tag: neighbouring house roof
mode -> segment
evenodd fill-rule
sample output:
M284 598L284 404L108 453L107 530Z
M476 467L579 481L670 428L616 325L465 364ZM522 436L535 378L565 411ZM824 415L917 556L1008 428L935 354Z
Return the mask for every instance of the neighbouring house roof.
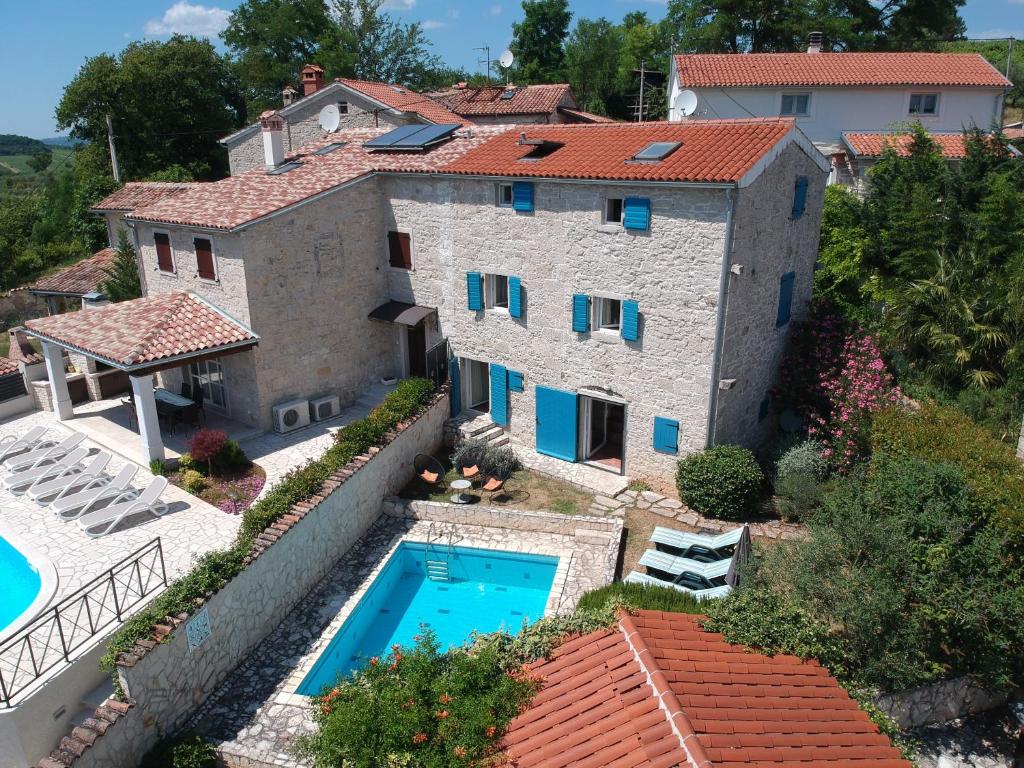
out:
M912 134L896 132L845 132L841 135L844 143L854 157L873 158L881 157L887 147L891 146L902 156L909 156L909 147L913 138ZM963 159L968 154L963 132L929 133L930 138L935 142L944 158L951 160ZM1007 147L1012 153L1019 154L1015 148Z
M44 356L34 348L29 341L23 328L10 328L7 332L10 338L8 354L8 358L12 360L16 363L23 362L27 365L35 364L44 362Z
M172 197L194 186L194 182L127 182L124 186L97 203L90 209L92 212L129 211L152 204L160 200Z
M343 78L338 78L334 81L339 83L393 109L403 112L412 112L433 124L464 124L468 122L450 109L427 96L404 86L377 82Z
M564 107L559 107L557 111L569 117L576 122L591 123L606 123L617 122L613 119L605 116L599 115L581 110Z
M522 86L489 86L457 88L427 94L432 98L458 114L469 117L482 116L498 116L550 114L555 113L561 103L568 98L567 106L575 107L575 101L569 84L539 84ZM511 92L511 97L505 99L506 92Z
M32 293L71 296L82 296L86 294L100 291L100 283L108 278L106 270L112 266L117 256L116 248L107 247L93 254L93 255L43 278L28 288Z
M766 656L742 645L727 644L720 634L703 631L698 616L642 610L634 615L622 615L617 626L567 641L547 659L531 665L544 683L526 710L512 721L502 743L511 765L520 768L673 768L680 766L707 768L788 768L792 766L888 768L912 768L846 692L818 663L787 655Z
M827 53L687 54L674 56L675 67L682 87L783 87L787 86L826 87L867 86L872 87L907 86L1009 88L1012 84L978 53L911 53Z
M92 356L123 370L143 368L196 354L242 348L256 344L259 339L255 333L213 305L188 291L147 296L94 309L83 310L27 321L26 326L30 332L43 340Z
M1024 138L1024 128L1018 127L1016 128L1004 128L1003 132L1006 137L1011 140L1015 140L1019 139Z
M0 357L0 377L18 373L21 373L17 362L6 357Z

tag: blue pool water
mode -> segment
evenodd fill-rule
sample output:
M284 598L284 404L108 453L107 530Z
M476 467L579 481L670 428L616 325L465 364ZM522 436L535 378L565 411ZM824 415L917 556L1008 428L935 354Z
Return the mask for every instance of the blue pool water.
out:
M485 633L505 629L515 633L525 622L532 622L542 617L553 582L558 558L453 546L449 565L450 581L434 581L426 577L424 562L425 545L403 541L297 689L300 695L316 695L339 678L365 665L372 656L386 656L392 645L412 646L423 624L433 630L443 648L463 644L474 630ZM431 559L446 548L431 546Z
M40 575L24 555L0 535L0 590L0 627L0 631L4 630L33 603L41 589Z

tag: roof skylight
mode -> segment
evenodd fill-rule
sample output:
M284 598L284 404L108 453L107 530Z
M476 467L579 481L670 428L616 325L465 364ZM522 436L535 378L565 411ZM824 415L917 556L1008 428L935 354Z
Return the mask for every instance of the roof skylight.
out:
M279 175L287 173L301 166L303 164L298 161L290 161L268 171L268 175Z
M659 161L671 154L681 146L682 142L672 141L662 141L660 142L654 142L649 144L634 155L632 159L639 161Z
M341 141L337 141L329 143L318 149L313 153L316 155L325 155L330 153L345 146L349 142Z

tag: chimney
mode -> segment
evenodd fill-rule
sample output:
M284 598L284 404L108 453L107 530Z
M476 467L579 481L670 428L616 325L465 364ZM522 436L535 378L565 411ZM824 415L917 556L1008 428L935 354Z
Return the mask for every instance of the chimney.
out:
M259 118L263 136L266 170L271 171L284 161L284 147L283 138L284 120L276 110L268 110L261 114Z
M302 81L304 92L304 96L309 96L324 87L324 71L318 64L308 64L302 70Z
M284 107L290 106L296 99L298 92L289 85L282 90L282 99Z
M7 357L13 361L27 365L35 364L42 361L42 357L31 345L23 327L16 327L8 330L10 340L8 353Z
M816 54L821 52L823 32L818 31L814 31L809 33L807 53L812 54Z

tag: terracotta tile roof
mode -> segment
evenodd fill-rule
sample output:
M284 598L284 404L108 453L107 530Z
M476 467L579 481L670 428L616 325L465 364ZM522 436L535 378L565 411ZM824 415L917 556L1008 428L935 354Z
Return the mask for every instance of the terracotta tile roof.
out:
M905 133L887 133L843 132L843 139L854 155L862 157L880 157L887 146L893 146L900 155L908 155L912 135ZM931 138L938 146L946 159L960 159L966 156L966 149L962 133L931 133Z
M789 118L727 121L697 121L682 123L628 123L519 126L464 154L445 168L444 172L508 176L651 181L736 182L763 156L794 128ZM634 155L649 144L657 141L679 141L683 145L660 162L644 163L630 160ZM538 160L523 160L533 147L518 144L521 131L529 138L564 143L563 147Z
M1002 130L1006 137L1011 140L1015 140L1024 138L1024 128L1006 128Z
M20 361L30 365L44 362L44 356L34 348L30 342L23 328L10 328L7 332L10 338L9 344L8 357L16 363Z
M540 84L516 87L512 98L503 99L506 88L502 86L466 87L428 94L433 98L458 114L469 117L484 116L554 114L561 102L568 97L567 106L576 106L569 84Z
M127 182L122 188L116 191L94 205L90 210L95 211L129 211L152 204L160 200L172 197L194 186L196 183L172 182Z
M40 337L101 358L123 369L138 367L192 353L257 342L258 338L253 332L210 304L191 293L178 292L148 296L95 309L83 310L27 321L26 326L30 332Z
M581 110L564 107L559 107L558 112L567 116L577 122L592 123L606 123L617 122L613 119L605 116L599 115Z
M439 103L425 95L403 86L376 82L342 78L338 78L334 81L342 84L392 108L407 112L414 112L434 124L468 124L469 122Z
M5 357L0 357L0 377L20 372L19 371L19 367L17 362Z
M107 279L108 275L104 270L112 266L117 254L116 249L108 247L97 252L91 256L41 279L30 287L30 291L62 294L76 296L98 291L100 283Z
M675 56L675 64L682 87L723 87L796 86L820 87L871 86L878 87L911 85L1009 88L1012 84L980 55L972 53L913 53L835 53L687 54Z
M671 768L678 766L712 766L716 768L786 768L800 766L859 768L912 768L854 701L819 664L784 655L771 657L723 641L722 636L699 628L700 617L643 610L633 616L623 616L616 630L596 632L567 642L534 668L546 681L528 708L512 721L503 743L511 764L519 768Z
M508 126L474 127L470 137L461 132L454 139L422 153L400 153L374 152L363 147L363 143L394 128L388 126L375 129L344 131L329 135L306 146L287 159L301 161L302 165L286 173L270 176L261 166L216 182L194 185L184 193L133 212L128 218L150 221L228 229L244 224L376 171L427 171L439 169L461 154L499 132L510 130ZM323 155L315 155L317 149L336 142L347 142L343 147Z

